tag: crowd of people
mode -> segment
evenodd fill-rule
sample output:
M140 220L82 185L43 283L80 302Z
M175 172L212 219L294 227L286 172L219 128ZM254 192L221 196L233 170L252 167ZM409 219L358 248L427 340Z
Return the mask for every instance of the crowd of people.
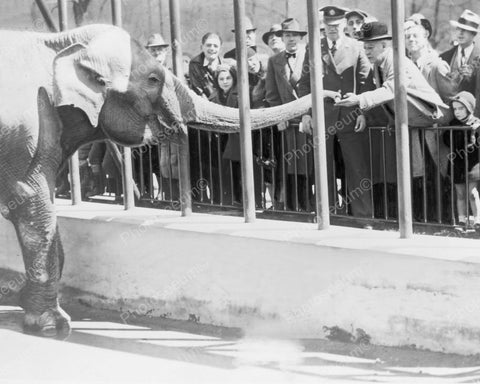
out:
M388 26L363 10L326 6L319 10L322 28L321 53L323 64L323 76L329 198L331 213L348 213L358 218L396 217L396 176L394 106L394 56ZM461 225L468 223L470 210L474 217L474 225L480 227L480 201L477 190L480 178L477 129L480 125L480 105L475 104L480 95L480 49L474 41L480 26L480 16L466 9L451 25L455 28L451 49L440 54L431 46L432 24L422 14L414 14L405 21L406 65L406 83L410 132L414 214L418 219L444 221L449 211L455 212L448 219ZM252 134L256 206L264 208L267 194L271 200L273 209L310 212L315 209L314 199L315 189L311 115L306 115ZM307 32L296 19L289 18L273 25L261 36L271 55L262 54L257 46L257 29L247 17L245 25L251 108L273 107L289 103L311 92L309 52L306 40ZM242 206L242 193L239 134L212 133L189 129L190 165L192 186L198 185L198 180L206 180L206 190L194 189L193 200L225 205ZM195 93L215 103L238 108L236 49L231 50L222 55L223 38L215 32L208 32L201 38L201 52L193 58L185 57L185 80ZM175 143L163 142L158 150L149 150L146 164L134 156L137 180L142 179L140 192L152 191L152 183L168 182L171 199L178 195L178 149ZM159 34L154 34L145 45L159 62L165 66L169 45ZM93 160L88 156L94 176L103 173L98 149L99 143L92 146ZM445 208L448 204L443 193L433 193L435 184L447 192L450 181L454 184L453 211ZM98 175L86 197L98 193L105 187ZM428 206L437 205L443 199L443 211L421 216ZM423 129L453 125L469 127L462 130ZM371 127L388 127L382 130L367 129Z

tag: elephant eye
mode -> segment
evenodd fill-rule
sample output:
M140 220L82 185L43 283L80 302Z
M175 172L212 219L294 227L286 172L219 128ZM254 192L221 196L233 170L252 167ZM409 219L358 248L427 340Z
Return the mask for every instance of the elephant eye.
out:
M158 75L154 73L153 73L149 75L148 79L150 83L155 84L160 83L161 81Z
M102 86L105 86L106 85L106 81L105 80L102 76L97 74L95 77L95 81Z

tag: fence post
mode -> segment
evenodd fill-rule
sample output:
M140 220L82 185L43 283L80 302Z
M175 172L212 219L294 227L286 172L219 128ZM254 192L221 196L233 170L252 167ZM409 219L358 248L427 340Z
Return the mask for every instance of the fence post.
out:
M246 35L245 30L246 26L245 21L245 0L234 0L235 33L236 53L238 76L239 110L240 116L240 134L242 185L244 214L245 222L250 223L254 222L256 218L255 213L255 203L254 186L253 163L252 140L251 129L249 88L247 62Z
M70 178L70 183L71 197L72 205L78 205L82 202L81 195L81 185L79 165L79 161L78 150L70 158L68 162ZM58 10L60 31L66 31L68 28L67 0L58 0Z
M43 0L35 0L38 7L44 19L46 24L50 31L51 32L58 32L58 30L52 18L50 13Z
M134 186L132 172L132 168L131 149L128 147L123 147L123 151L122 158L123 156L122 167L123 193L124 197L124 209L127 210L133 209L135 207L134 194ZM121 0L111 0L112 16L113 24L119 27L122 27L122 17Z
M184 133L186 134L180 133L180 141L178 146L179 164L179 172L180 200L182 216L190 216L192 212L191 185L190 172L190 164L188 138L188 132ZM181 43L180 26L180 9L178 0L170 0L169 4L170 12L171 42L174 74L182 81L184 76L183 69L183 59Z
M309 62L311 82L312 104L313 141L314 149L315 177L316 204L318 229L323 230L328 229L330 225L328 187L327 159L326 150L325 125L323 97L323 66L321 56L320 27L318 5L318 0L307 0L308 27L309 37Z
M397 162L398 194L399 222L400 238L411 238L413 233L412 220L411 185L410 158L409 150L410 146L409 141L408 113L405 66L406 59L405 54L404 26L405 12L405 4L404 0L391 0L392 16L392 28L394 63L395 74L394 78L395 92L395 119L397 151L396 150Z

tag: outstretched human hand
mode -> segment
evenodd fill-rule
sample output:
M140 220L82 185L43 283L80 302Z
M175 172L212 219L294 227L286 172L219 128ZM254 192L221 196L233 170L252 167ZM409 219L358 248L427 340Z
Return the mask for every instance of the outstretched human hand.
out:
M347 93L342 100L337 101L334 106L341 107L350 107L358 105L360 101L359 97L356 94L352 93Z

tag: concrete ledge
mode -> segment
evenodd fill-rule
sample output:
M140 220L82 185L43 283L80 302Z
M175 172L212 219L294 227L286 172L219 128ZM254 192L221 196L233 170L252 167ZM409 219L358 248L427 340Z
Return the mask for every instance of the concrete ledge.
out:
M400 240L397 232L385 232L336 227L324 232L317 231L314 224L260 220L252 224L244 224L242 218L199 214L184 219L176 212L138 208L128 213L118 206L85 203L75 208L64 204L58 206L59 223L67 257L63 281L67 285L92 293L83 299L95 305L123 310L122 319L127 322L137 315L149 315L198 320L204 323L240 327L248 334L269 334L286 337L320 338L325 336L324 326L338 326L355 334L357 328L363 329L376 344L396 346L414 344L418 347L455 353L470 354L480 352L480 299L476 293L480 291L480 245L479 240L417 236L410 240ZM22 260L13 227L6 220L0 220L0 267L23 271Z

